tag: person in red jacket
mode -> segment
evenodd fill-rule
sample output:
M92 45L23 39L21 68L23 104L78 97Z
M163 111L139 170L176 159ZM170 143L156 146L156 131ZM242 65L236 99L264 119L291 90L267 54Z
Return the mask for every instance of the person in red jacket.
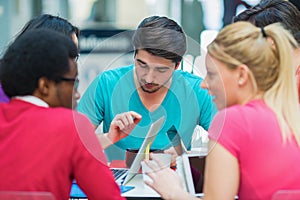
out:
M16 39L10 46L5 53L1 63L0 77L4 91L11 99L10 103L0 104L0 178L0 191L26 191L49 192L57 199L68 200L72 182L74 178L89 200L108 199L122 199L119 188L107 164L106 159L100 144L95 135L93 126L86 117L71 109L76 94L79 81L77 77L78 73L75 59L78 54L77 47L71 39L54 31L40 29L26 32ZM139 120L139 115L133 112L128 112L115 118L109 131L116 134L121 133L129 133Z

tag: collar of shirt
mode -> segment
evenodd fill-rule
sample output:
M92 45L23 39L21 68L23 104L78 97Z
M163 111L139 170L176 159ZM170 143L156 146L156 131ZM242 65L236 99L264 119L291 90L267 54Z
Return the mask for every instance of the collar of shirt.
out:
M16 99L24 101L38 106L45 107L49 107L49 106L46 102L39 98L35 96L29 95L25 95L27 96L17 96L13 98Z

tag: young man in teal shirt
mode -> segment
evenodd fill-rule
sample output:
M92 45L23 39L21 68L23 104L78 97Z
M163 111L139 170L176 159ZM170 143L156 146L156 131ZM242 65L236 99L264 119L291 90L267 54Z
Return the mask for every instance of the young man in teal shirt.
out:
M139 113L142 117L142 119L132 132L126 137L118 141L114 141L116 146L122 149L138 149L141 145L148 130L151 124L162 116L166 117L163 125L150 148L153 149L165 150L172 146L168 135L172 138L178 133L185 145L189 148L191 145L191 140L194 129L198 124L207 130L210 124L215 108L209 95L206 91L200 88L201 78L181 70L177 70L186 51L186 37L181 27L174 21L165 17L152 16L147 18L142 21L135 32L133 37L134 55L134 65L128 66L106 71L97 76L88 88L82 97L79 103L78 110L87 115L96 127L103 121L103 133L108 132L112 120L117 114L132 111Z

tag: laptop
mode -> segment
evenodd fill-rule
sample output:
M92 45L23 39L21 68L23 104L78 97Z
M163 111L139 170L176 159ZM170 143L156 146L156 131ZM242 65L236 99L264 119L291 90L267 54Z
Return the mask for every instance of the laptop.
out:
M184 169L178 171L179 175L184 178L185 185L186 187L185 188L187 191L195 196L199 197L203 197L204 195L203 190L204 182L205 164L206 160L207 152L198 152L196 153L184 154L181 156L182 162L182 168ZM238 196L236 194L235 199L237 200Z
M131 167L129 169L119 168L111 168L111 169L114 174L116 181L119 185L126 185L138 172L141 166L141 161L144 160L145 156L145 152L146 148L149 144L153 142L163 123L165 118L163 115L161 118L160 118L152 124L151 125L149 130L133 162L132 163Z
M70 195L70 199L87 199L87 196L86 195L81 189L76 182L77 181L73 181L71 188ZM120 190L122 194L128 191L129 191L135 187L133 186L127 186L119 185ZM44 199L47 200L54 200L54 196L53 199ZM45 200L40 198L39 198L38 200ZM0 197L1 197L1 191L0 193ZM2 200L2 198L0 198L0 199ZM11 200L10 198L9 200Z
M190 154L183 154L182 156L183 172L185 176L185 178L186 188L188 192L196 196L203 196L203 192L204 178L205 165L206 153L195 153Z
M188 153L188 151L183 141L182 140L181 135L180 137L179 133L174 134L171 132L167 132L167 135L172 145L175 149L176 152L178 156L180 156L184 154Z

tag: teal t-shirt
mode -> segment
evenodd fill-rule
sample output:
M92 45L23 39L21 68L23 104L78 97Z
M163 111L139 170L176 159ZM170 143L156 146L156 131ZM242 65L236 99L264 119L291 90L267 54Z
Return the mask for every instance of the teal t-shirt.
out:
M87 115L94 125L99 125L103 120L103 131L108 132L111 122L116 114L130 111L134 111L142 115L142 120L137 125L130 135L115 144L122 149L138 149L141 145L148 130L151 124L162 116L165 116L165 121L160 131L156 137L151 147L153 149L168 149L171 145L167 132L171 137L178 133L188 149L191 143L192 134L196 125L201 125L206 131L209 127L213 116L216 110L211 98L207 91L200 88L201 78L186 72L179 70L174 71L171 85L167 94L161 105L155 111L151 112L143 106L134 83L134 65L132 65L111 70L105 71L96 77L96 78L87 89L80 100L78 107L78 111Z

